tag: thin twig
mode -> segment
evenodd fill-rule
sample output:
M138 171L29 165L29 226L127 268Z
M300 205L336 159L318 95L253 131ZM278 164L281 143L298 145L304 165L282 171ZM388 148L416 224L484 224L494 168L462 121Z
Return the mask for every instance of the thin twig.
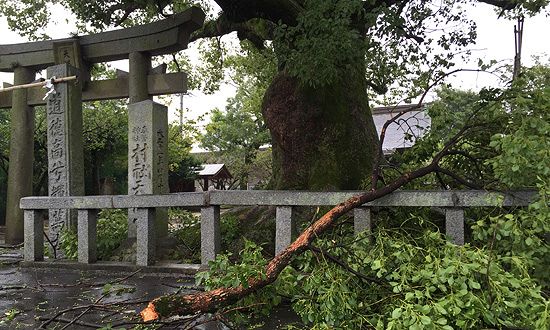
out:
M343 261L333 255L322 249L309 244L309 248L312 252L320 254L341 267L355 275L360 278L369 282L373 282L381 286L386 286L388 285L376 278L370 277L355 270L348 265Z
M89 311L92 309L92 306L91 306L87 308L74 318L73 318L71 322L67 323L61 330L65 330L66 329L77 321ZM101 296L94 302L94 305L98 304L101 300L110 294L108 291Z
M55 322L64 323L68 323L72 321L74 321L72 324L86 327L98 329L102 328L103 326L96 324L88 322L80 321L76 321L60 317L55 319ZM38 320L43 321L48 320L48 318L44 317L39 317Z

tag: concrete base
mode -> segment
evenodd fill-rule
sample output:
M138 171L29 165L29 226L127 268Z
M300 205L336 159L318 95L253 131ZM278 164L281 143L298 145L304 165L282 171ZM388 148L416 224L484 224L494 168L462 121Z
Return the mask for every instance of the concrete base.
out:
M131 263L111 262L106 262L102 261L91 264L78 263L77 261L57 260L49 260L45 261L24 261L20 263L20 267L31 268L60 268L78 270L102 270L112 272L126 272L130 273L138 270L142 273L146 273L173 274L179 276L186 276L193 277L200 269L200 265L196 264L177 264L166 262L158 262L153 266L141 267Z

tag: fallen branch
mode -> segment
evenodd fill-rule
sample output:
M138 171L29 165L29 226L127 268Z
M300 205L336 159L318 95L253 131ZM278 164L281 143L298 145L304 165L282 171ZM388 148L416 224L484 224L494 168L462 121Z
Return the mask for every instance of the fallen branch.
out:
M378 189L370 191L364 194L355 196L337 205L310 226L292 243L284 250L277 255L265 266L264 277L249 278L247 287L241 286L226 288L220 288L205 292L194 293L181 296L177 295L170 295L157 298L150 302L147 307L140 314L144 321L150 321L175 315L184 315L216 311L222 307L236 302L242 298L274 282L285 267L297 256L308 249L313 240L333 225L338 218L355 208L389 194L415 179L422 177L435 171L439 162L444 155L448 148L444 148L429 165L412 172L405 174L388 185ZM450 140L450 144L455 143L458 137L454 141Z
M157 298L150 302L146 308L140 314L145 322L175 315L185 315L209 312L214 312L237 301L246 296L274 282L287 265L296 257L308 249L313 241L334 224L336 220L348 212L369 202L376 200L393 192L414 180L437 171L441 160L449 154L449 149L461 140L465 132L472 127L466 124L447 142L440 152L435 155L430 164L411 172L406 173L387 185L353 197L337 205L308 227L285 249L274 257L265 267L263 276L249 278L247 287L240 285L236 287L214 289L214 290L183 295L170 295ZM473 112L466 122L471 120L479 110Z
M99 329L103 327L104 326L88 322L81 321L77 321L70 319L57 317L53 322L64 323L68 323L72 322L73 325L77 325L79 326L97 329ZM38 320L42 321L46 321L50 319L46 317L39 317Z

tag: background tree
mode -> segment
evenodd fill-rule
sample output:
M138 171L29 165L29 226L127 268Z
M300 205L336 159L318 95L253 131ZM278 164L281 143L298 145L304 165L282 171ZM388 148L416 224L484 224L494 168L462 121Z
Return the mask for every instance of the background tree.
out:
M412 148L412 155L418 150L419 158L382 171L388 183L339 204L309 225L292 244L269 261L262 257L262 248L249 242L242 253L241 260L233 263L225 255L210 264L210 271L197 276L209 291L178 296L173 295L157 298L141 313L145 320L173 315L222 310L230 312L241 311L261 313L280 303L281 297L289 297L293 308L302 318L304 323L315 329L345 329L358 327L382 329L445 329L498 328L547 329L550 324L549 302L550 278L546 269L550 259L550 246L547 235L550 229L550 128L548 67L539 65L524 70L508 89L484 89L478 94L448 90L443 90L431 113L434 126L426 137ZM477 183L505 189L516 187L536 187L538 195L527 208L515 209L469 210L467 222L472 226L472 238L469 244L458 246L447 242L440 230L440 218L428 210L412 213L408 209L395 208L377 211L374 230L353 236L353 226L344 215L353 208L402 187L411 185L428 189L439 186L442 181L428 176L438 173L455 180L456 184L468 186L472 184L464 176L475 175ZM473 148L484 142L486 147L473 152ZM481 164L482 171L471 171ZM403 171L397 176L392 175L396 170ZM448 105L453 108L440 111Z
M384 93L394 84L408 91L397 95L403 98L414 98L434 81L440 79L460 55L468 56L464 49L475 41L475 24L465 16L463 5L476 1L433 1L287 0L275 1L215 0L221 11L218 15L210 11L209 20L191 39L214 38L234 32L242 39L248 39L259 48L265 47L268 40L273 42L273 48L277 61L277 75L271 81L264 98L262 113L272 136L274 184L276 188L319 189L335 188L354 189L369 176L373 157L377 150L377 139L369 105L369 94ZM177 1L109 1L56 0L73 11L79 20L99 29L115 25L136 23L158 18L179 11L192 4L199 4L209 11L211 5L205 2ZM31 11L35 2L19 1L2 4L1 11L22 22L19 29L24 32L39 31L46 21L33 19L49 10L46 5ZM511 11L515 14L532 14L547 5L549 1L510 1L479 0L493 5L501 11ZM221 77L220 73L213 69L213 76ZM50 0L42 0L41 4L48 4Z
M173 192L193 190L194 186L194 181L196 177L196 170L200 167L200 163L191 153L192 146L194 141L193 136L197 133L192 123L188 123L183 125L173 123L168 126L168 150L169 178L170 190Z
M264 122L261 112L262 100L270 80L276 72L275 63L273 52L269 49L258 51L249 42L242 42L242 51L238 54L228 57L224 60L232 68L231 77L232 82L237 86L236 96L228 99L225 111L214 109L210 115L210 122L205 126L205 131L199 138L201 147L213 152L219 153L221 158L228 163L228 167L237 180L241 189L246 189L249 182L249 176L256 167L258 153L261 147L268 147L270 142L269 132Z

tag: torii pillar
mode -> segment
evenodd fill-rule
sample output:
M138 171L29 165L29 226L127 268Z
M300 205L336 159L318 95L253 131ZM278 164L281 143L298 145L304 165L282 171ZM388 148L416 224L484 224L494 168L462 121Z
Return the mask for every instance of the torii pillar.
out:
M169 193L167 147L168 128L167 107L149 101L153 98L149 95L147 77L151 70L151 56L144 52L131 52L129 56L129 66L128 147L128 195L153 194L164 194ZM148 224L149 219L141 219L148 214L135 209L128 209L128 238L135 238L139 235L149 235L152 231ZM156 208L154 215L154 225L157 242L161 242L160 238L167 236L168 232L168 214L166 208ZM149 260L145 263L151 263L154 256ZM147 232L137 233L138 229Z
M87 81L82 91L82 101L130 98L130 104L137 104L155 95L179 94L185 92L187 79L184 73L167 73L150 70L151 57L175 52L186 48L191 34L203 24L205 15L200 8L193 7L183 12L175 14L164 20L140 26L65 39L49 40L20 44L0 45L0 72L15 72L15 84L30 83L34 78L34 73L57 64L69 63L80 70L81 76L87 73L86 69L70 60L81 59L88 65L130 58L130 76L120 76L116 78L97 81L88 81L82 76L81 82ZM32 193L33 136L34 124L33 107L47 104L43 99L45 92L41 87L32 89L0 93L0 109L12 108L12 140L10 148L10 161L6 220L8 227L7 242L18 243L23 241L23 215L19 208L19 199ZM164 219L157 231L162 237L167 230L167 223ZM157 181L157 191L143 192L147 194L168 192L168 188L163 188ZM135 236L136 231L132 219L128 219L131 223L129 234ZM165 211L159 210L159 217ZM157 165L163 163L157 160Z
M32 196L32 190L34 147L34 107L28 105L27 100L27 89L20 89L13 91L12 98L10 141L10 154L8 174L7 200L6 207L6 226L7 230L5 239L7 244L18 244L22 242L23 236L23 212L19 207L19 200L23 197ZM19 66L14 69L14 84L17 85L29 83L35 79L35 71L25 67Z

